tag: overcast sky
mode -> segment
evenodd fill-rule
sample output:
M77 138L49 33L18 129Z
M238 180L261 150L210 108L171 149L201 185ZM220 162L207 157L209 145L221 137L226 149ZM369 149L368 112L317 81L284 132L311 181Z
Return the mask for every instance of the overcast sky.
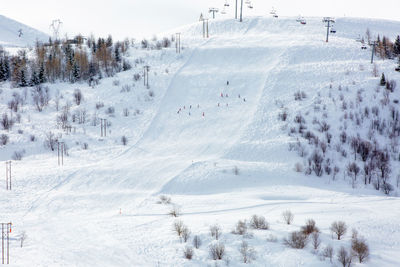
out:
M152 35L185 24L196 22L201 12L206 14L209 7L217 7L222 9L226 0L95 0L66 0L62 1L54 0L2 0L0 14L11 18L50 34L49 26L53 19L60 19L63 23L61 31L63 35L67 32L69 36L79 33L86 35L92 33L98 36L104 36L111 33L115 39L122 39L126 37L134 37L139 38ZM280 16L296 16L300 14L304 16L340 16L367 17L400 20L400 0L383 0L379 1L365 0L333 0L329 1L315 0L252 0L254 9L244 8L244 15L268 15L273 5ZM232 15L235 0L227 0L231 7L225 10ZM219 13L217 17L223 17Z

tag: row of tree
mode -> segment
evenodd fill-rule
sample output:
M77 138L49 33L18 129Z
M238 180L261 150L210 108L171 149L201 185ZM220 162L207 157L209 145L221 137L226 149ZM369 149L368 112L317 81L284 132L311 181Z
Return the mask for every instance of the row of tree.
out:
M382 40L378 34L377 41L377 43L375 53L380 57L384 59L392 59L398 57L400 57L400 36L397 36L396 40L393 43L388 37L384 36L383 35Z
M82 36L78 36L71 40L66 39L62 40L58 40L54 42L50 39L48 43L36 43L33 57L28 57L26 50L21 50L15 55L10 55L0 47L0 81L11 81L14 86L24 87L37 85L46 82L66 81L72 83L80 81L87 81L90 83L97 79L101 79L104 76L109 77L118 72L130 69L130 64L122 58L129 46L129 42L118 42L114 43L110 35L107 39L98 38L96 42L94 37L90 37L86 41Z

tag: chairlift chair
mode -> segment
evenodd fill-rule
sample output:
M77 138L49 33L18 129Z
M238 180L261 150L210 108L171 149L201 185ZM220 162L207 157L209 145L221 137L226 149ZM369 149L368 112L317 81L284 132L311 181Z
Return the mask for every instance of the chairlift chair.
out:
M226 0L224 5L225 7L229 7L230 6L228 1Z
M330 33L336 33L336 29L332 28L331 27Z
M307 20L303 19L299 22L303 25L306 25L306 21Z
M366 50L367 48L367 47L364 43L361 48L362 50Z
M250 3L248 6L248 8L253 9L253 5Z

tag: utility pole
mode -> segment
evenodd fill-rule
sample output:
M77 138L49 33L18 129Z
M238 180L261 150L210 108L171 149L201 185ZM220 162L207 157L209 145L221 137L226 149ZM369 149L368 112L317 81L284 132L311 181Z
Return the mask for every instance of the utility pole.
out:
M236 0L235 3L235 19L237 19L238 12L237 8L238 10L238 0Z
M5 162L6 166L6 190L11 190L11 161L7 161Z
M181 37L180 39L181 33L176 33L176 53L178 53L178 55L181 51Z
M209 38L209 32L208 21L210 20L206 19L202 19L203 25L203 38Z
M106 137L107 135L106 136L107 128L107 119L100 119L101 123L101 137Z
M215 19L215 13L218 13L219 11L219 9L217 8L209 8L209 13L213 13L213 19Z
M6 264L9 264L9 234L11 233L11 229L12 223L11 222L7 223L1 223L2 233L2 264L5 264L5 257L7 259L7 263ZM6 247L4 243L4 242L5 237L7 242ZM5 249L6 251L6 256L5 253ZM6 230L5 228L6 225Z
M147 65L143 67L144 69L144 86L148 87L146 88L149 89L149 78L148 80L149 75L148 75L150 68L151 67Z
M371 60L371 64L373 64L374 56L376 48L377 44L378 45L377 41L374 41L371 43L372 47L372 51Z
M326 41L327 43L329 39L329 35L331 24L331 23L335 23L335 22L334 18L330 17L324 17L323 20L324 23L327 23L326 28L327 26L327 34Z
M58 145L58 166L63 166L63 158L65 151L65 143L63 142L59 142L57 143Z
M242 18L243 8L243 0L241 0L241 4L240 15L240 22L244 21L243 20Z

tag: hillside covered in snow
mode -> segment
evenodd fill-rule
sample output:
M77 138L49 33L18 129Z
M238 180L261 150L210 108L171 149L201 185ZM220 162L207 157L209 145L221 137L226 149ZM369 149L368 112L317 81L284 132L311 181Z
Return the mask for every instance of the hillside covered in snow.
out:
M354 245L368 243L370 256L361 264L358 255L351 258L355 266L399 266L400 219L398 215L400 186L399 108L400 73L394 70L398 64L393 54L391 59L375 57L375 64L371 64L371 48L361 49L360 36L366 40L367 28L372 39L385 36L393 42L399 33L400 22L345 18L337 19L329 41L325 42L326 29L320 18L307 18L305 26L292 18L250 17L241 22L231 20L210 20L209 38L203 38L201 22L179 28L159 36L159 41L126 42L128 48L121 56L130 67L107 73L100 70L90 84L80 75L75 75L80 68L72 63L69 70L72 76L54 80L34 86L6 81L0 83L1 143L0 161L12 160L12 190L0 189L1 221L12 222L10 261L13 266L246 266L332 266L341 266L338 255L355 253ZM347 229L339 239L335 234L334 222L344 222ZM181 32L182 51L177 55L175 47L175 32ZM58 142L64 144L66 149L62 165L58 157ZM49 54L71 49L63 46L49 50ZM76 45L74 56L90 47ZM20 44L17 39L7 38L11 43ZM382 72L385 76L385 84L381 85ZM187 259L191 250L194 254L191 260ZM119 69L113 62L109 67ZM311 227L314 220L318 229Z
M0 14L0 45L6 47L22 47L33 46L37 40L43 42L48 41L49 36L42 32L4 16Z

